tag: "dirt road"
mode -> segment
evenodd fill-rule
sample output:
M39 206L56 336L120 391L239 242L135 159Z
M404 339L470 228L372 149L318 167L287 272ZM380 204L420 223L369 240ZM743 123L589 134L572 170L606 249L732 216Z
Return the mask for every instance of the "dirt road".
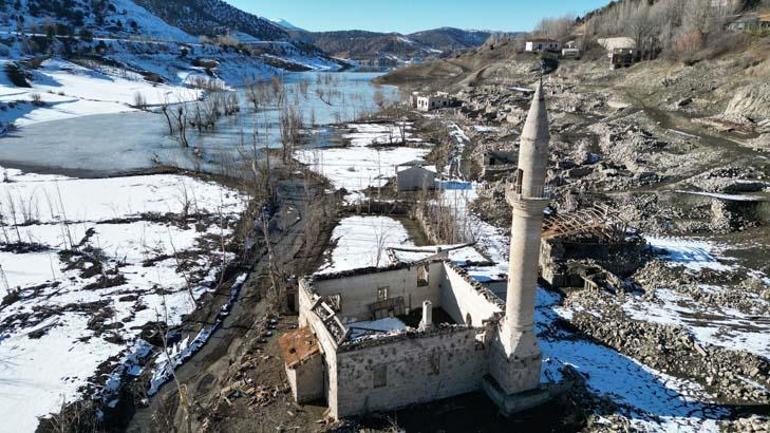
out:
M197 405L210 400L218 395L226 384L229 368L239 356L244 341L257 337L261 329L256 324L272 311L272 305L266 296L270 286L269 262L265 247L253 264L253 269L234 306L231 313L205 346L191 359L176 371L176 380L187 388L190 399ZM280 181L277 188L278 206L270 228L274 263L290 275L303 273L317 265L327 241L331 228L314 225L311 230L306 230L314 212L326 212L331 206L332 199L323 195L323 188L311 188L309 195L301 179ZM133 433L161 431L175 431L170 422L177 426L186 425L183 413L178 406L178 389L172 381L163 387L159 393L151 399L148 408L138 409L126 430ZM306 248L306 242L310 242L310 248ZM200 430L196 425L194 431Z

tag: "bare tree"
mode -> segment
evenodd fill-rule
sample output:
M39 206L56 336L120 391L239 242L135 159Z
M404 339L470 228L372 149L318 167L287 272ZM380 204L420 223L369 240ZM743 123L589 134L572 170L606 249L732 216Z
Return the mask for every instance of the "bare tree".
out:
M281 111L279 116L280 132L283 152L282 157L284 163L290 162L294 147L301 143L301 134L304 127L302 114L299 108L294 106L285 106Z
M554 39L560 39L568 35L574 25L575 21L574 15L565 15L565 16L554 18L546 18L541 20L536 27L535 32L538 36Z
M176 120L177 131L178 135L178 139L183 148L189 148L189 142L187 138L186 132L187 122L187 118L184 106L180 105L181 106L177 107L175 120Z
M147 101L145 97L141 92L137 91L134 95L134 101L131 107L142 110L146 109L147 105Z

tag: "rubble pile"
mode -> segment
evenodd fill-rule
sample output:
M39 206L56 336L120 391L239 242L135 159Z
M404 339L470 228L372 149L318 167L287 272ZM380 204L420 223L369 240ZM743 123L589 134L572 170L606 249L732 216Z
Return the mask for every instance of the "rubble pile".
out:
M466 90L457 94L457 99L462 102L461 113L470 120L517 124L523 123L527 113L525 108L529 101L527 97L528 93L507 91L504 86L483 86Z
M725 431L733 433L766 433L770 432L770 417L755 415L738 418L731 422L725 422L721 423Z
M689 180L689 184L703 191L727 193L735 194L757 192L770 188L769 175L756 167L748 167L728 166L710 170L693 177Z
M621 309L625 296L634 296L621 292L617 297L599 289L586 289L572 294L566 300L564 306L575 312L570 324L588 336L655 369L674 376L691 378L699 382L721 402L770 402L770 362L749 353L728 350L700 344L683 328L633 320Z

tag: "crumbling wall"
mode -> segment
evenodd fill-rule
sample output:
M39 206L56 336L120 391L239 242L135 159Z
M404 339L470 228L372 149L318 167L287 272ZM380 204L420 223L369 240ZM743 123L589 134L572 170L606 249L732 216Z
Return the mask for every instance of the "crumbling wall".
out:
M286 368L287 377L296 401L299 403L306 403L316 401L325 398L324 391L324 375L325 373L323 365L322 354L316 353L313 357L298 365Z
M324 396L330 405L337 399L337 360L336 358L337 344L334 338L321 320L311 309L314 302L310 290L306 287L306 283L303 279L300 284L299 289L299 301L300 309L299 326L311 326L316 337L326 364L326 370L322 372L326 377L326 392Z
M317 294L324 296L342 295L340 315L346 319L361 320L371 320L369 305L378 301L378 289L388 288L388 299L403 297L406 313L412 310L421 308L422 302L428 300L437 305L439 301L439 285L442 279L443 267L440 262L428 263L430 275L427 286L420 286L418 282L419 264L393 270L374 272L370 269L333 279L314 280L313 286Z
M503 312L502 303L493 301L491 291L485 294L485 289L479 283L474 284L468 276L463 274L450 265L445 263L444 279L441 284L441 308L457 323L469 324L466 319L470 318L472 326L482 326L483 321L490 319L496 313Z
M330 404L331 413L337 417L343 417L398 408L413 404L432 401L474 391L480 388L481 380L487 371L486 351L482 343L476 341L477 329L458 327L438 328L426 334L416 334L412 337L399 339L390 343L371 346L339 353L337 359L337 367L339 380L336 404Z
M443 244L442 240L438 232L435 228L430 218L426 213L424 206L415 206L413 213L413 217L418 223L423 232L432 244Z
M615 243L590 238L580 239L572 239L565 237L558 237L549 239L544 239L541 244L539 264L542 278L554 287L574 287L578 285L582 285L580 276L573 273L574 269L579 271L580 267L572 266L573 262L588 263L597 263L607 270L620 276L631 274L645 262L646 252L646 243L640 239Z

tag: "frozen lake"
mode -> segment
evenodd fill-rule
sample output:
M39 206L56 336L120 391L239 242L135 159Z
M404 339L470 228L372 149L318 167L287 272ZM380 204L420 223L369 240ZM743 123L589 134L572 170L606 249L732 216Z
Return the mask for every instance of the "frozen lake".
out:
M75 174L81 176L102 176L151 169L157 160L163 164L221 173L222 166L244 158L244 150L252 149L255 133L261 149L267 140L272 148L280 147L279 109L271 106L255 112L240 90L241 110L239 115L220 120L215 131L201 134L191 130L188 134L191 148L183 149L174 137L168 135L165 117L159 113L133 112L83 116L28 125L0 139L0 162L3 166ZM364 113L376 110L375 95L379 90L386 99L393 100L398 96L396 88L375 86L371 81L380 74L347 72L331 74L310 72L285 75L287 105L298 107L307 126L313 118L317 127L352 120ZM308 139L318 145L323 145L328 136L321 131ZM202 152L201 159L193 155L192 147L198 146ZM300 91L302 81L308 84L307 91Z

